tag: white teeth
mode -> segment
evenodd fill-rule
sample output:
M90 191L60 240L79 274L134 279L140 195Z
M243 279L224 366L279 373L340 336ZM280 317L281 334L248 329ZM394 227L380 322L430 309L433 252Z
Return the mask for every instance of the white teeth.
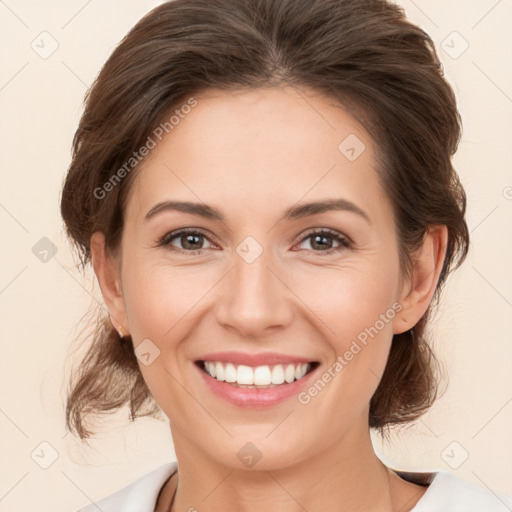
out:
M235 367L232 363L228 363L225 368L225 381L228 382L233 383L231 382L236 382L237 378L237 371Z
M290 383L303 377L308 372L311 367L310 363L296 364L289 364L284 367L281 363L272 367L266 365L254 367L243 365L236 366L231 363L227 363L207 361L203 363L205 370L213 377L220 381L224 381L241 385L269 387L271 385L279 385L285 383Z
M302 363L300 377L298 378L302 378L307 372L309 368L307 363L303 364Z
M220 362L216 362L215 365L215 371L216 379L220 381L224 381L225 379L225 371L223 366Z
M277 365L273 367L271 375L271 382L276 385L284 383L284 370L282 365Z
M271 372L269 366L258 366L254 371L254 385L270 385L272 382L271 376Z
M291 364L289 364L284 371L284 378L287 383L292 383L295 379L295 366Z
M254 373L251 367L243 365L239 365L237 369L237 377L236 382L240 384L250 385L254 384Z

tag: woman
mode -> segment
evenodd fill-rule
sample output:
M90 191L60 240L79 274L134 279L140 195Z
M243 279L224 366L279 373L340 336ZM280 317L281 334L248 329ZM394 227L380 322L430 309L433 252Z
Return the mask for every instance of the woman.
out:
M427 321L447 275L463 262L470 242L465 217L466 196L450 161L460 139L460 121L453 92L443 77L432 41L421 29L409 23L396 5L379 0L175 0L153 10L130 31L108 60L88 94L85 110L74 139L74 156L63 187L61 212L84 265L92 262L109 314L98 320L97 331L68 397L67 425L84 440L91 433L84 425L85 414L113 410L129 403L132 418L162 411L168 416L178 461L157 468L132 484L81 510L242 511L497 511L512 507L512 499L475 487L447 473L405 473L383 465L373 450L369 431L416 420L430 407L436 396L435 359L426 342Z

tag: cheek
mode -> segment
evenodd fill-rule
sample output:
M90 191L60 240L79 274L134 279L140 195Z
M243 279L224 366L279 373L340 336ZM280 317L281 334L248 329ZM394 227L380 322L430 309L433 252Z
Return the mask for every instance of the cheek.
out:
M398 277L398 271L393 264L385 265L369 262L346 262L343 267L333 268L314 268L295 270L288 276L293 279L293 288L299 297L303 298L305 306L324 324L324 333L338 353L346 349L347 343L372 326L381 319L381 315L394 316L395 311L392 307L396 299L396 285ZM384 331L392 331L391 323L387 321L385 327L379 322L377 328Z
M179 383L185 381L184 377L188 367L187 354L193 347L189 337L196 325L197 313L200 309L202 299L215 282L206 277L198 280L197 271L189 267L174 268L169 265L157 264L135 258L131 262L126 258L126 272L123 272L123 290L127 315L136 354L141 353L143 347L150 346L149 354L159 354L147 365L143 364L143 358L138 361L140 370L147 385L160 407L168 414L172 411L184 411L190 409L189 395L183 393ZM153 345L144 345L148 338Z
M331 365L325 371L323 377L329 382L315 406L320 408L320 403L333 405L331 409L339 422L343 422L344 415L361 413L375 391L385 368L393 335L393 320L401 307L396 301L396 285L398 277L398 263L392 258L386 261L383 257L364 261L346 261L343 268L323 268L294 274L301 277L294 280L298 295L306 298L307 307L315 314L309 317L316 320L316 324L329 348ZM318 391L313 388L310 395L302 397L306 401ZM346 406L333 406L342 403ZM322 390L322 383L317 388Z
M123 291L129 324L135 339L146 338L160 340L165 338L170 339L174 337L169 335L195 307L211 286L207 278L198 279L198 272L191 267L180 267L174 268L169 265L143 263L135 260L131 266L127 260L127 270L123 276Z

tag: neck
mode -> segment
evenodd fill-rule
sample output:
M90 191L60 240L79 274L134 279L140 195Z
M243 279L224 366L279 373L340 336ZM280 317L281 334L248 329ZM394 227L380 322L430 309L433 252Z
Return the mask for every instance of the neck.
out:
M345 434L334 446L305 460L271 470L257 470L257 465L250 470L228 467L208 457L179 433L172 431L179 467L178 483L172 506L172 511L183 510L210 512L221 510L228 512L253 512L274 508L282 512L302 512L306 510L327 510L339 512L393 512L398 509L404 512L410 508L403 508L413 492L418 493L417 489L404 491L404 484L411 486L389 471L374 453L368 428L359 428ZM169 499L167 510L171 510ZM175 480L169 485L177 485Z

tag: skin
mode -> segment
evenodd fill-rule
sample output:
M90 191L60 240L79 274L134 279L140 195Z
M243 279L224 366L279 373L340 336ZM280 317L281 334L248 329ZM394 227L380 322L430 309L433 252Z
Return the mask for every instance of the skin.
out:
M377 177L374 145L369 135L353 116L312 91L282 87L230 93L210 90L196 97L198 105L151 151L130 190L120 250L115 254L106 253L103 235L99 231L90 239L94 268L115 327L131 334L135 347L148 338L161 352L149 366L138 362L149 389L169 419L180 472L165 484L156 511L168 511L177 484L172 510L225 511L370 511L383 512L411 510L427 488L406 482L384 466L373 451L368 424L369 403L384 370L393 335L414 327L430 305L446 253L447 227L433 226L416 255L410 280L400 273L393 209ZM208 352L231 350L253 353L273 351L305 357L321 363L317 374L322 375L362 332L396 303L402 308L314 399L304 406L294 397L268 409L247 409L230 404L208 390L193 362ZM327 198L348 198L366 212L371 222L350 211L330 211L294 220L281 220L284 210L297 204ZM156 203L170 199L206 203L224 214L224 222L175 211L165 211L144 222L144 216ZM353 244L329 255L307 234L329 228L349 238ZM158 241L169 232L188 227L203 228L206 237L194 242L204 253L192 254L186 238L175 237L170 246L158 246ZM337 148L349 134L355 134L367 147L355 161L349 161ZM263 253L249 265L235 249L249 235L263 247ZM236 454L249 441L263 454L251 469L244 466ZM327 249L341 245L329 237Z

